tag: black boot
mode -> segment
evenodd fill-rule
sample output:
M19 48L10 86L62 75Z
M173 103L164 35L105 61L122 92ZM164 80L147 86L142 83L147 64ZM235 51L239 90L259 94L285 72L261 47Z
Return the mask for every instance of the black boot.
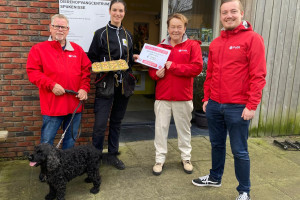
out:
M107 158L107 164L109 164L115 167L120 170L124 170L125 168L125 167L124 163L120 160L118 159L116 154L109 154Z

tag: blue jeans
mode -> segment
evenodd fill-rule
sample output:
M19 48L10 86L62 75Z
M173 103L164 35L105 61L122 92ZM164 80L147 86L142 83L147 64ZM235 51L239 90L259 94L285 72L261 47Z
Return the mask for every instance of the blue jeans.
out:
M63 123L63 132L66 129L71 119L72 115L73 114L68 114L70 115L60 116L51 116L43 115L43 123L41 133L41 143L48 143L52 145L53 145L54 139L61 124ZM74 117L73 121L69 127L64 137L63 142L62 149L66 149L70 148L74 146L75 142L73 138L76 138L78 131L78 130L80 123L81 117L81 113L76 113ZM71 130L73 130L73 137L72 136Z
M107 123L109 118L109 124L108 147L108 153L113 154L117 154L119 149L119 139L121 124L122 119L123 119L128 105L129 97L125 97L122 93L122 85L114 88L114 95L110 98L95 98L94 108L95 116L95 123L94 123L92 140L94 146L101 151L103 150L103 146L105 137L105 131L107 127Z
M244 120L241 116L244 109L246 105L236 104L220 104L212 100L209 100L206 110L206 116L208 121L209 133L212 150L212 168L210 172L211 177L218 181L221 181L224 169L226 152L226 146L227 130L229 133L230 143L233 156L234 156L235 174L239 184L237 188L238 192L245 192L249 193L250 189L250 162L248 150L248 146L247 142L248 136L249 120Z

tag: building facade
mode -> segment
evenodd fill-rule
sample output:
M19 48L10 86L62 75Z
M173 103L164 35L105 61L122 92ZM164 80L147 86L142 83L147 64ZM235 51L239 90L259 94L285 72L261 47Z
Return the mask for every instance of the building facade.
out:
M4 158L24 156L24 153L32 151L35 145L39 144L42 119L40 112L38 89L28 81L26 70L26 63L29 50L36 43L47 40L49 35L48 26L52 15L59 13L59 0L12 1L8 0L0 0L0 7L0 131L8 131L8 138L0 143L0 157ZM266 48L267 68L267 83L263 93L262 101L256 112L256 117L252 120L250 130L252 136L300 135L300 79L296 77L300 72L300 10L300 0L242 0L245 11L245 19L253 25L255 31L263 36ZM167 26L166 22L168 15L177 12L185 14L189 20L187 32L190 38L202 41L203 58L207 58L208 47L212 39L218 36L220 31L219 12L220 0L126 0L128 8L124 21L124 26L133 34L136 54L140 51L144 43L157 44L167 35ZM153 123L154 119L153 107L155 83L148 76L147 69L136 64L134 73L138 80L135 94L131 98L124 121L125 124L146 123ZM85 105L82 120L81 136L77 142L83 144L91 141L91 137L94 120L93 108L94 98L94 75L93 73L89 98ZM59 133L55 145L60 137Z

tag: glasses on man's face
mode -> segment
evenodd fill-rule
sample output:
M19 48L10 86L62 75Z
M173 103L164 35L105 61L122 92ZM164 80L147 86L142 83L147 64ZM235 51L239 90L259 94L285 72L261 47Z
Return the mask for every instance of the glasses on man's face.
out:
M69 29L69 27L65 26L53 25L52 23L52 26L54 30L57 30L62 29L60 30L65 31Z

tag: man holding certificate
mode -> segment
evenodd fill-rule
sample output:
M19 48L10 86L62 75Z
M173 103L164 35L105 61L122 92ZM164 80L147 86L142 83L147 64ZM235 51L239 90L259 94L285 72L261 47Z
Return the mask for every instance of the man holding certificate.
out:
M188 20L184 15L175 13L167 21L169 36L157 46L166 50L170 50L170 54L167 61L164 66L149 67L149 73L150 77L157 82L156 91L156 99L154 107L156 117L155 126L155 138L154 143L156 150L156 162L153 168L153 175L160 175L162 171L166 157L167 151L167 141L169 128L171 117L173 114L178 135L178 147L181 152L181 163L182 161L184 171L189 174L192 173L193 167L191 163L191 123L193 107L193 80L197 75L201 73L203 64L200 45L200 41L189 40L185 32Z

